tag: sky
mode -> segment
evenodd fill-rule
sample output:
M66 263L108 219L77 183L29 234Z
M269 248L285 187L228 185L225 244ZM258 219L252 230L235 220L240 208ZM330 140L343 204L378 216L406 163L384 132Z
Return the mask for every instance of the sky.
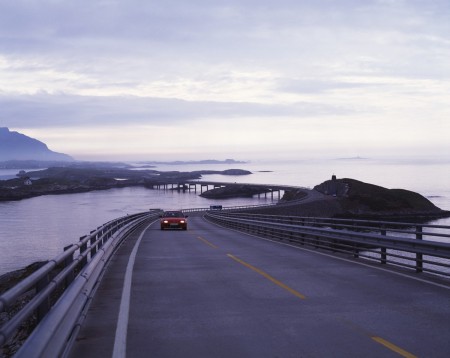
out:
M444 0L134 0L0 0L0 125L43 141L54 151L66 153L79 160L183 160L232 158L242 160L330 157L450 156L450 0Z

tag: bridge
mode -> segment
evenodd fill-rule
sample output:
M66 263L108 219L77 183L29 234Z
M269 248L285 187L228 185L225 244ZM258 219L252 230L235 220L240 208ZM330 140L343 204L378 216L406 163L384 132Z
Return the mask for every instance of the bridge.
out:
M234 210L210 211L206 209L187 210L189 225L188 231L159 231L159 210L127 216L105 224L90 233L22 282L0 296L0 311L12 316L0 327L0 344L6 348L19 327L33 317L40 322L15 355L19 357L359 357L448 357L450 353L450 239L449 227L406 223L263 215ZM11 308L32 290L33 296L21 310Z
M166 181L159 183L153 183L148 185L153 189L164 190L193 191L202 193L209 190L224 187L245 187L258 188L261 193L256 195L264 194L266 198L269 193L273 200L275 192L280 200L282 191L283 192L303 189L310 190L304 187L288 185L268 184L246 183L235 183L215 181L199 180L186 180L182 181L176 180L172 182L166 180Z

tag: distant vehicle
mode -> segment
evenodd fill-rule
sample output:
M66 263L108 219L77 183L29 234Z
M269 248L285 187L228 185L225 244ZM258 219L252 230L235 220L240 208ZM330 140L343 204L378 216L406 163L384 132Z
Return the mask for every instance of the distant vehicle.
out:
M160 224L161 230L168 229L178 229L187 230L187 218L188 216L183 214L181 211L166 211L160 217Z
M222 205L210 205L210 210L222 210Z

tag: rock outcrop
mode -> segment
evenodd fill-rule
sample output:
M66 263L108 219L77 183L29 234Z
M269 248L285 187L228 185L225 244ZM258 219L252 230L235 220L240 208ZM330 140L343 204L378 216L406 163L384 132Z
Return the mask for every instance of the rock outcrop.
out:
M251 197L255 195L264 193L269 191L265 187L256 185L245 185L233 184L222 187L213 189L203 192L200 196L211 199L222 199L242 197Z
M437 207L429 200L418 193L412 191L401 189L390 189L348 178L342 179L334 178L315 186L314 190L324 194L324 198L313 202L303 203L287 208L281 209L285 215L288 209L294 214L291 215L308 216L350 217L357 218L365 218L393 220L398 219L431 218L446 217L450 216L450 212L441 209ZM291 194L283 200L287 202L300 199Z
M252 174L250 172L238 169L233 169L221 171L204 171L182 172L176 171L162 172L154 170L131 170L126 168L108 167L100 166L95 168L88 164L88 167L71 166L63 167L52 167L44 170L30 171L26 172L22 171L17 174L18 178L0 181L0 201L18 200L42 195L53 194L57 194L76 193L140 185L152 189L155 185L171 183L169 184L178 183L179 186L183 186L187 181L200 179L204 175L210 174L233 175L243 175Z

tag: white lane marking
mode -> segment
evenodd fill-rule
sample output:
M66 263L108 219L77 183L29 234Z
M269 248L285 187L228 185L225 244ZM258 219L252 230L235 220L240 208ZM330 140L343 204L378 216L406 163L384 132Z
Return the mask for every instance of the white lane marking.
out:
M135 260L140 243L146 231L153 223L152 221L143 231L134 246L127 265L122 294L118 320L116 330L114 348L112 358L125 358L126 356L127 330L128 326L130 302L132 277Z

